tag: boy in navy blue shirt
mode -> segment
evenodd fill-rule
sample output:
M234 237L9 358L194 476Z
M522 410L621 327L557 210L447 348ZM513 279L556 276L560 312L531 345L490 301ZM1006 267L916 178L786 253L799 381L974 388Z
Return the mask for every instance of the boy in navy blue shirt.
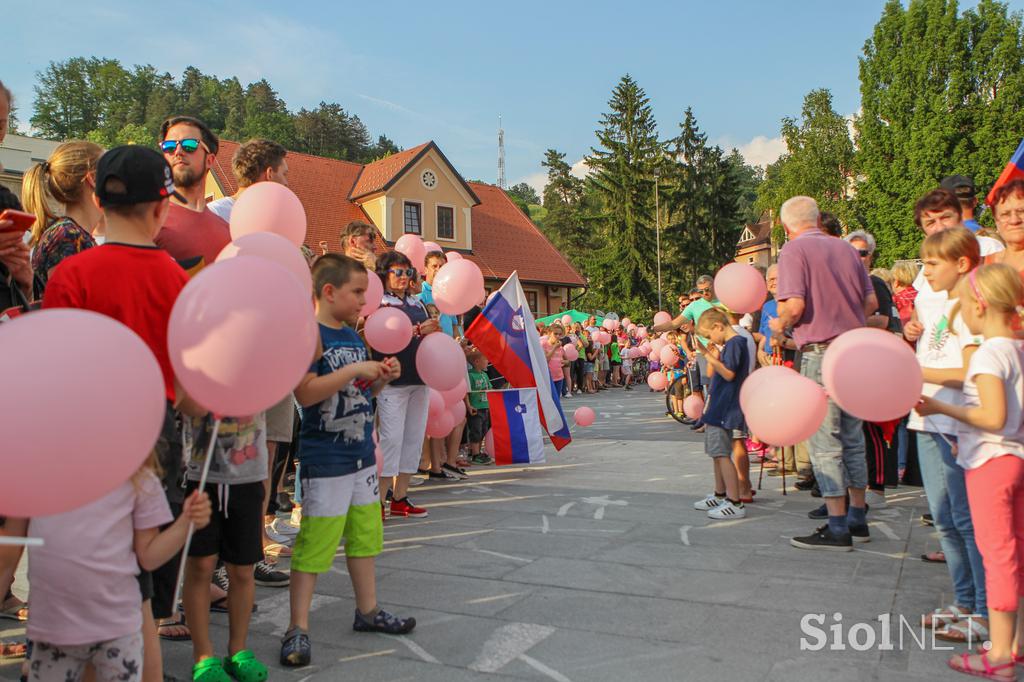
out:
M701 314L697 326L698 335L709 339L711 344L697 351L705 355L711 377L710 394L702 420L705 425L705 452L713 459L715 474L715 492L694 504L696 509L706 511L710 518L718 520L745 517L746 510L740 495L738 473L731 458L742 452L745 457L746 424L739 402L740 389L749 372L749 353L746 340L734 330L728 314L720 308L710 308Z
M298 458L303 496L303 517L293 550L290 592L291 614L289 627L282 640L281 665L300 666L310 663L309 613L317 576L331 569L341 538L345 539L346 561L356 599L354 630L404 634L414 629L415 618L399 619L377 606L374 557L382 551L383 534L373 436L373 396L402 373L398 360L392 357L370 362L367 347L353 329L364 304L368 280L364 264L346 256L328 253L317 260L312 271L320 336L316 359L293 394L302 409Z

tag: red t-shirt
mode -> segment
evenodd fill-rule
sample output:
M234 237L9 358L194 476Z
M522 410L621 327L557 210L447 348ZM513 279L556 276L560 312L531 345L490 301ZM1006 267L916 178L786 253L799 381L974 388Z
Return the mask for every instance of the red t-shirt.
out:
M154 353L163 373L167 399L173 401L175 397L174 376L167 345L169 316L177 296L188 280L188 276L166 252L156 247L107 243L66 259L59 264L48 281L43 300L43 308L73 308L91 310L116 319L137 333Z
M165 224L155 238L155 243L170 254L189 275L193 276L206 266L213 263L221 251L231 240L229 224L207 208L201 213L172 202Z

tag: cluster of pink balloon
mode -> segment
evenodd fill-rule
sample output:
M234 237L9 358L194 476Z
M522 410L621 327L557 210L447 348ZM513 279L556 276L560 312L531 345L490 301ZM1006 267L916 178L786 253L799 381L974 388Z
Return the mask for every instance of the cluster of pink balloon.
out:
M454 388L444 391L439 391L433 388L429 388L429 405L427 429L427 436L434 438L442 438L448 435L456 425L460 424L466 417L467 410L463 399L469 390L465 379L461 379Z

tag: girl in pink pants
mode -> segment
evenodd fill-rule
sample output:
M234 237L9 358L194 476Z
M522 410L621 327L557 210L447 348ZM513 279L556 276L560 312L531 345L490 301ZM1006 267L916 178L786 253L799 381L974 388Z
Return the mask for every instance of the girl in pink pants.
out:
M991 643L991 649L958 655L948 661L953 670L992 680L1016 680L1015 664L1024 663L1020 655L1024 634L1024 502L1024 344L1016 339L1012 328L1024 299L1024 286L1017 271L1005 264L983 265L963 279L959 288L960 313L969 330L986 338L970 360L963 386L964 406L954 406L925 397L917 409L922 414L945 414L960 421L958 462L966 471L966 484L976 542L984 562Z

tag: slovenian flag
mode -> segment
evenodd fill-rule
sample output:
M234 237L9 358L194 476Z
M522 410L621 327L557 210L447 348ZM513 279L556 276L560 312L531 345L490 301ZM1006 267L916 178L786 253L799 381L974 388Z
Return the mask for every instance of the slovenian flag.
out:
M493 441L493 454L496 465L527 464L537 464L545 461L540 415L538 408L536 389L507 389L487 392Z
M986 203L991 206L994 200L994 194L998 188L1016 179L1024 179L1024 141L1023 139L986 198Z
M514 388L536 388L540 422L547 431L556 450L560 450L571 442L569 426L561 407L560 396L555 389L534 320L516 272L513 272L506 282L493 294L465 334Z

